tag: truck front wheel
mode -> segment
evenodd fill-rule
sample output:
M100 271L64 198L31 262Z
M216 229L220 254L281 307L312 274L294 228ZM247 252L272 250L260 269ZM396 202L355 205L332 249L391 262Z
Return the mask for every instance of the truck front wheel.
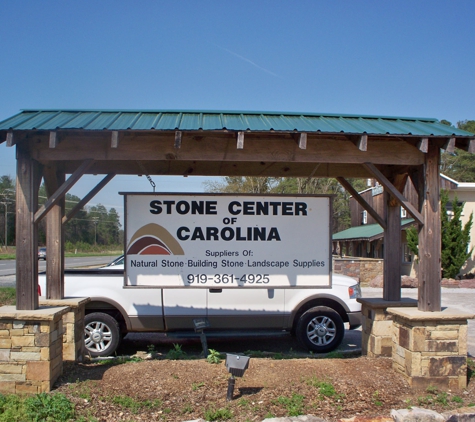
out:
M118 322L111 316L105 313L97 312L85 315L85 345L87 352L93 357L99 357L108 356L114 353L118 347L120 342L120 332Z
M313 352L324 353L331 351L338 347L344 336L344 324L342 319L336 311L328 307L323 306L319 306L310 309L302 314L297 324L296 331L297 337L299 341L304 347Z

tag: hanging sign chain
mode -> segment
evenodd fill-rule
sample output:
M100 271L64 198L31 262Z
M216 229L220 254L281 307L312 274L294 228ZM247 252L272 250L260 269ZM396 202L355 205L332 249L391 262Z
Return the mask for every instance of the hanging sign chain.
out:
M142 162L138 161L137 162L138 164L142 171L142 172L146 177L153 189L154 194L155 192L156 185L150 176L145 168L145 167Z

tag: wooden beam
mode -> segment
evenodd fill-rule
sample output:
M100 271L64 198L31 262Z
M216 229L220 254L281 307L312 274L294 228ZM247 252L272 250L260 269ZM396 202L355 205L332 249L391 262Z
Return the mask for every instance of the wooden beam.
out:
M175 138L174 147L175 149L179 149L181 148L182 138L182 132L180 131L175 131Z
M118 148L119 144L119 132L117 131L112 131L111 138L111 148Z
M243 149L244 147L244 133L243 131L239 131L237 135L237 149Z
M378 180L378 181L397 201L400 205L404 207L407 211L419 224L423 225L424 221L422 216L409 201L405 198L381 172L371 163L364 163L362 166L372 173L373 177Z
M426 153L427 153L428 149L428 146L429 140L426 136L425 138L421 138L419 142L418 143L418 148L421 152Z
M92 165L95 161L91 159L87 159L77 169L62 185L46 202L34 215L34 222L38 223L58 201L62 199L69 190Z
M298 141L299 148L305 150L307 147L307 133L300 133L299 138L299 143Z
M449 139L444 148L447 153L453 153L455 149L456 141L456 139L457 138L453 137Z
M57 133L56 131L51 131L49 135L49 148L56 148L58 144L58 140Z
M391 196L388 191L384 191L385 207L385 213L387 226L384 232L384 265L383 288L383 299L389 301L399 301L401 297L401 215L399 206L391 206Z
M241 150L236 148L236 135L216 134L208 136L189 136L197 141L182 143L179 160L188 161L252 162L289 162L359 164L369 161L368 154L355 148L354 144L346 138L330 139L307 134L307 147L304 151L298 147L298 142L289 136L272 135L262 136L260 134L243 132L245 136L245 156ZM121 133L120 143L122 148L110 149L110 132L105 139L104 134L88 133L88 137L78 138L76 134L71 134L72 140L68 138L68 142L62 142L57 149L46 148L44 143L35 144L35 159L40 162L82 160L92 157L97 161L110 161L112 166L114 161L154 161L167 160L171 153L176 155L174 144L175 131L171 134L136 134L135 137ZM424 161L424 154L407 142L390 138L391 139L371 143L371 161L377 165L422 165ZM98 173L108 173L116 171L112 168ZM314 138L319 142L311 142Z
M13 131L8 131L6 137L6 143L7 147L11 147L15 145L15 142L14 135Z
M359 136L357 140L353 142L357 148L361 151L366 152L367 150L368 135L366 134L361 134L363 135Z
M111 180L112 180L116 173L111 173L104 177L101 182L98 183L79 203L75 205L71 211L66 216L62 218L62 223L63 225L72 219L77 213L81 209Z
M63 196L50 210L46 216L46 242L48 249L46 261L46 290L45 294L47 299L54 299L59 300L64 298L64 229L62 225L62 220L65 209L65 201ZM49 167L45 167L44 176L45 186L49 197L65 182L65 172L56 167Z
M377 222L383 229L386 229L386 223L382 217L377 213L353 187L345 178L341 177L336 178L339 182L354 198L358 202Z
M37 226L34 222L33 215L38 206L38 190L41 179L41 169L38 163L32 159L28 150L22 146L17 145L16 209L16 310L34 310L38 308L38 293L37 289L38 281L38 264L37 251L38 244L37 239L38 233Z
M424 182L419 191L419 196L422 197L422 212L424 220L424 224L419 228L419 269L418 278L419 282L418 293L418 309L424 311L437 312L441 310L441 232L440 209L440 175L439 171L440 157L440 150L438 146L430 144L424 168L425 177Z

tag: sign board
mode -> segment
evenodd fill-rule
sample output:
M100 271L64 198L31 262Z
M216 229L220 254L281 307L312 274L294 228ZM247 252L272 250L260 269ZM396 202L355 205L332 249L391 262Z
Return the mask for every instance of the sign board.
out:
M252 288L329 287L331 283L331 196L269 196L210 194L123 193L125 200L125 251L126 286L188 287L193 288Z

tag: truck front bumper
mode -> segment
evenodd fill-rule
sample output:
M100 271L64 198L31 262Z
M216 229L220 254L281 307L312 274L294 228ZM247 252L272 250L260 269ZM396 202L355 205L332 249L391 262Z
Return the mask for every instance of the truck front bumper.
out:
M360 327L362 323L362 315L361 311L356 312L348 313L349 323L349 329L351 330L356 329Z

